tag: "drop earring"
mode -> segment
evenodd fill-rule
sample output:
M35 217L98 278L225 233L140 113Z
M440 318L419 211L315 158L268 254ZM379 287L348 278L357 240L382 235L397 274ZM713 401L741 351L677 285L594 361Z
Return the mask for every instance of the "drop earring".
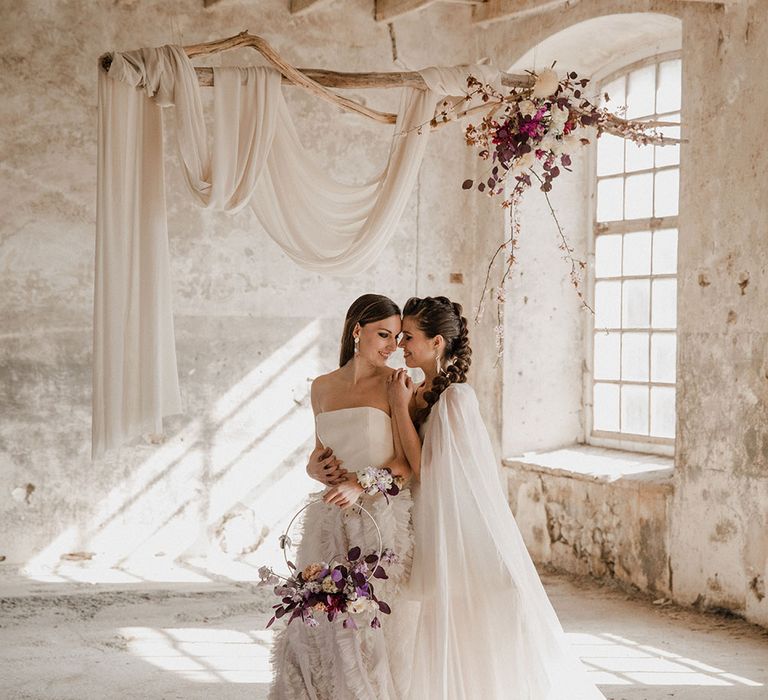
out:
M354 336L354 353L356 356L359 352L359 338L358 336Z
M439 351L435 354L436 370L438 376L441 372L442 367L441 366L440 354Z

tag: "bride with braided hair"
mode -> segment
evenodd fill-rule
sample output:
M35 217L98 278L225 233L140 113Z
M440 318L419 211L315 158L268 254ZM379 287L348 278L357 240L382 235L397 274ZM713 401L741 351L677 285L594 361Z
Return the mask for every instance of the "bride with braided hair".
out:
M426 380L416 387L404 370L395 371L387 381L394 433L414 473L413 500L414 551L408 593L421 603L408 698L416 700L599 700L604 698L573 653L528 553L506 499L493 449L480 413L475 392L466 382L472 354L467 325L461 306L444 297L410 298L403 309L401 346L408 368L421 367Z

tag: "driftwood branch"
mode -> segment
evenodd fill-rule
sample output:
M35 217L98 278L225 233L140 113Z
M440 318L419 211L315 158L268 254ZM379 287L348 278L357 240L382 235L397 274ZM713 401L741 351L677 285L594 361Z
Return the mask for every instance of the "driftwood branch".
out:
M301 87L321 98L347 111L358 113L381 123L392 124L396 123L396 114L374 110L336 93L327 88L339 88L356 89L377 88L381 89L405 87L428 89L420 73L413 71L357 73L348 73L317 69L298 69L287 63L266 40L246 32L220 40L187 46L184 50L190 58L215 54L234 48L251 47L257 51L283 75L284 81ZM531 87L535 81L534 76L501 73L501 83L507 87ZM456 110L463 98L448 109L452 114L452 118L462 118L493 109L493 103L488 103L463 111ZM212 86L214 80L213 67L196 67L196 72L201 85ZM623 119L614 117L606 130L621 136L619 129ZM111 54L105 54L100 61L103 69L108 72L112 59ZM654 139L654 143L665 144L680 143L679 139L663 137ZM439 128L448 122L438 120L431 128Z
M344 88L351 89L408 87L426 89L426 84L419 73L407 71L396 72L347 73L316 69L297 69L286 62L263 38L250 34L246 31L232 37L216 41L186 46L184 50L190 58L219 53L233 48L250 47L256 50L284 76L284 81L301 87L321 98L347 111L358 113L381 123L393 124L397 121L395 114L374 110L336 93L326 88ZM502 73L502 84L509 87L523 87L532 85L535 79L529 75L517 75ZM213 69L209 67L196 67L196 72L201 85L213 86ZM110 53L101 57L102 68L108 71L112 58Z

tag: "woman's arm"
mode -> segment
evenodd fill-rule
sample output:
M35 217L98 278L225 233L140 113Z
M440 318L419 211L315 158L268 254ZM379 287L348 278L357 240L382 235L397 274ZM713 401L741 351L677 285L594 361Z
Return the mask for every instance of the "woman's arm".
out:
M391 418L393 439L395 450L395 456L388 466L394 476L398 476L407 480L411 478L413 472L403 450L402 443L400 439L398 425L395 417L393 414Z
M420 475L421 449L421 441L409 413L409 404L414 392L412 381L404 370L398 370L390 379L388 396L390 400L390 408L392 413L393 423L396 428L400 446L414 476L418 479Z
M341 467L341 462L334 456L332 448L323 446L316 434L316 445L310 456L306 469L309 476L327 486L331 486L341 483L347 476L347 471ZM318 386L318 379L312 382L310 395L314 416L319 412L321 390Z

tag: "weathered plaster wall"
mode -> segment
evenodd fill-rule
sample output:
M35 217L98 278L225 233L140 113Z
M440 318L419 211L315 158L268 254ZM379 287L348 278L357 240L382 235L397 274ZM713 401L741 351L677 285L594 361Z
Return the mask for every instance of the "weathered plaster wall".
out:
M653 507L658 514L666 510L669 519L651 518L664 546L652 557L642 550L643 524L633 506L659 486L640 483L637 494L607 483L589 484L590 501L616 502L631 521L618 520L610 527L623 557L634 564L623 572L606 574L665 592L664 580L642 573L669 552L668 586L674 598L683 603L726 608L764 625L768 622L768 600L765 595L768 555L768 358L767 211L763 203L767 194L763 115L767 104L758 86L765 82L768 46L768 5L760 0L730 3L726 8L707 4L619 0L577 3L566 12L554 12L492 25L484 34L484 49L501 63L506 55L510 63L543 40L570 25L598 16L645 11L680 16L683 29L683 110L687 143L682 148L679 257L678 426L673 497L667 495ZM529 546L541 561L558 561L566 569L600 571L600 555L580 546L558 552L547 544L541 525L557 510L567 522L578 524L571 539L593 541L588 533L603 526L601 512L584 507L585 487L582 479L527 471L517 467L510 468L512 502ZM524 411L526 390L547 401L547 394L537 388L535 373L529 366L519 379L506 374L505 406L530 421L538 414ZM541 431L533 430L530 438L513 433L520 423L504 424L504 443L520 451L553 445L562 416ZM520 330L532 317L515 297L511 323ZM566 321L551 330L554 343L573 344ZM537 294L545 297L552 282ZM551 443L540 444L549 431ZM541 377L541 385L548 386L549 378ZM506 394L517 385L518 395ZM544 333L537 325L534 338ZM523 361L533 353L523 351Z
M509 464L509 499L533 559L576 573L614 579L665 596L671 594L672 578L670 567L670 513L672 502L672 480L668 469L663 477L650 480L643 474L625 475L617 479L589 475L575 475L562 470L542 468L521 459Z
M688 142L683 148L681 204L678 366L678 445L672 541L672 556L675 594L680 601L738 610L752 620L768 626L768 600L764 595L768 572L768 266L768 171L763 118L768 101L758 86L765 84L768 61L768 4L755 0L728 9L702 8L684 14L684 89Z
M455 124L433 137L417 186L395 236L375 268L348 280L302 272L269 240L248 212L229 217L196 209L186 191L176 161L172 128L166 128L167 188L178 354L185 413L167 421L167 441L159 446L141 440L93 463L89 460L91 331L96 171L96 59L104 51L175 42L192 43L232 35L247 28L264 36L293 64L350 70L394 70L388 28L374 22L369 0L339 1L303 17L291 17L286 0L227 2L205 11L202 0L96 3L84 1L52 2L30 1L3 4L0 86L5 97L0 106L3 204L0 220L0 415L0 557L32 567L54 563L66 552L93 553L101 562L120 563L161 554L172 557L223 549L232 554L259 541L233 543L245 528L259 533L293 509L310 487L301 472L313 430L307 395L310 378L335 367L341 320L349 303L362 292L378 291L402 303L411 294L445 293L472 308L476 284L472 259L478 239L502 235L500 227L476 236L472 218L478 206L459 186L473 160ZM341 112L294 89L285 90L304 143L338 179L360 182L376 174L385 160L392 130ZM396 23L399 58L414 66L475 60L474 42L467 41L466 15L448 10ZM499 382L477 373L492 429L498 422ZM397 109L397 91L361 92L353 96L381 108ZM244 51L218 59L232 64L255 60L255 53ZM477 364L483 368L483 328L477 329ZM463 284L450 283L450 272L463 272Z

